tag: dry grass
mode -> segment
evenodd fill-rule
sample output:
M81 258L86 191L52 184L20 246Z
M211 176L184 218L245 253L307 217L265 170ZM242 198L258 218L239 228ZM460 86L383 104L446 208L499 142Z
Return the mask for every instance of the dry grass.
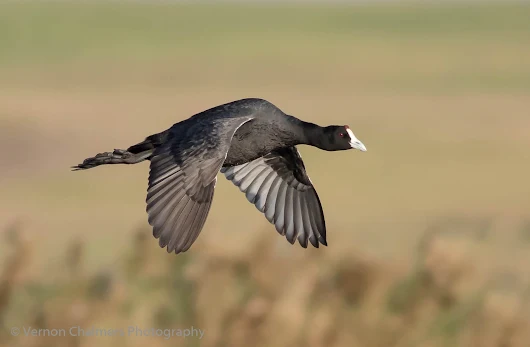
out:
M204 247L180 257L160 257L160 250L152 245L148 230L141 229L133 233L134 239L121 261L113 265L113 271L84 272L84 244L74 241L61 257L67 268L47 280L23 276L28 265L25 259L32 254L18 229L9 230L7 242L12 250L0 279L0 317L4 327L0 336L0 346L64 346L117 345L163 345L169 342L162 337L128 336L128 326L156 327L161 329L199 327L205 331L204 339L171 337L172 345L243 346L254 344L265 346L453 346L526 346L530 340L530 298L528 285L514 280L509 273L490 275L484 283L476 280L475 265L468 252L470 244L477 241L471 237L450 237L443 226L436 225L425 231L416 248L415 263L405 267L382 261L374 261L357 254L310 250L293 257L289 246L270 233L263 231L263 237L249 245L247 251L236 256L223 252L216 252ZM67 329L73 326L104 329L123 329L126 336L104 337L13 337L8 333L11 326L29 326L39 329Z

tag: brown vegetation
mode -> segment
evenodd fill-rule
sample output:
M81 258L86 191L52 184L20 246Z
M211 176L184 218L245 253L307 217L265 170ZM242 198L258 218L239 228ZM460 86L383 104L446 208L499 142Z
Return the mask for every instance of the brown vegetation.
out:
M171 336L171 345L232 346L405 346L443 346L526 347L530 341L530 290L520 282L506 287L508 274L495 275L480 285L474 277L472 260L466 255L465 246L447 236L444 228L429 228L418 244L416 262L406 268L352 254L329 257L328 253L310 249L298 258L286 255L287 248L278 247L280 238L266 231L245 254L235 257L229 253L216 253L203 248L178 256L170 255L148 246L152 240L148 230L138 230L127 255L118 266L119 272L83 272L83 243L73 242L63 257L69 269L52 282L23 276L31 252L22 237L22 229L15 225L5 236L12 251L5 263L0 282L0 315L3 327L0 337L0 346L39 346L146 345L162 345L169 342L163 337L128 336L127 327L133 325L166 329L183 329L193 326L205 331L204 338ZM86 330L92 327L103 329L122 329L127 333L122 337L67 336L53 337L10 336L9 329L17 325L39 329L68 329L76 325Z

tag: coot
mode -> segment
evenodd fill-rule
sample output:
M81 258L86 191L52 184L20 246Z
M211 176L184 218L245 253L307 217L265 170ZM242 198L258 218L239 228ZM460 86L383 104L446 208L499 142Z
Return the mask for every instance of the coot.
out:
M319 197L308 175L296 145L305 144L329 151L356 149L366 152L366 147L355 136L347 125L321 127L286 114L273 104L263 99L248 98L214 107L175 124L167 130L147 137L144 141L123 150L101 153L72 168L76 170L88 169L105 164L133 164L150 159L150 171L148 183L147 204L148 221L153 227L153 236L159 240L160 247L167 247L167 252L186 252L197 238L205 222L210 208L219 171L243 192L248 200L274 225L277 231L293 244L297 240L304 249L309 243L318 248L320 244L327 245L325 220Z

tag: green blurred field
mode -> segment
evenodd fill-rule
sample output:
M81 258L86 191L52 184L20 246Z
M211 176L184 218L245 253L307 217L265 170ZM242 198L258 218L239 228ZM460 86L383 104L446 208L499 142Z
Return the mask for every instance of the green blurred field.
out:
M530 242L528 228L530 201L530 136L530 5L401 5L325 6L137 4L8 2L0 4L0 145L3 150L0 165L0 220L3 227L18 219L32 246L32 261L27 265L30 276L48 276L64 263L62 255L70 242L80 239L86 245L86 269L113 268L133 241L133 231L143 227L149 235L144 203L148 171L147 163L128 167L114 166L73 173L68 168L95 153L130 146L178 121L214 105L246 97L264 97L292 115L321 124L348 124L367 146L368 152L323 152L313 148L300 148L309 173L320 195L328 225L328 248L313 251L289 246L233 185L220 176L215 199L205 228L190 253L216 252L236 257L267 232L288 259L310 255L335 258L342 254L361 254L406 269L414 260L413 252L424 233L436 226L449 242L447 252L462 246L474 269L466 282L477 287L498 276L515 275L521 288L529 285ZM169 258L153 238L146 245L158 260ZM10 247L0 245L2 254Z

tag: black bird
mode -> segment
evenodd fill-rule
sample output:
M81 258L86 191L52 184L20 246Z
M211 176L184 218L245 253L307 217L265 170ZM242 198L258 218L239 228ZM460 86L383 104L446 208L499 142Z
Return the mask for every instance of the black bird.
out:
M134 164L150 159L150 171L148 183L147 204L148 221L153 227L153 234L162 248L167 246L168 253L173 251L177 254L188 250L197 238L205 222L210 208L219 171L235 184L257 208L292 245L297 240L305 249L309 243L318 248L320 243L327 246L325 221L319 197L306 171L301 157L295 146L302 144L313 146L328 151L355 149L366 151L366 147L355 136L347 125L321 127L286 114L273 104L263 99L250 98L231 102L206 110L176 124L167 130L147 137L144 141L123 150L101 153L72 168L82 170L105 164Z

